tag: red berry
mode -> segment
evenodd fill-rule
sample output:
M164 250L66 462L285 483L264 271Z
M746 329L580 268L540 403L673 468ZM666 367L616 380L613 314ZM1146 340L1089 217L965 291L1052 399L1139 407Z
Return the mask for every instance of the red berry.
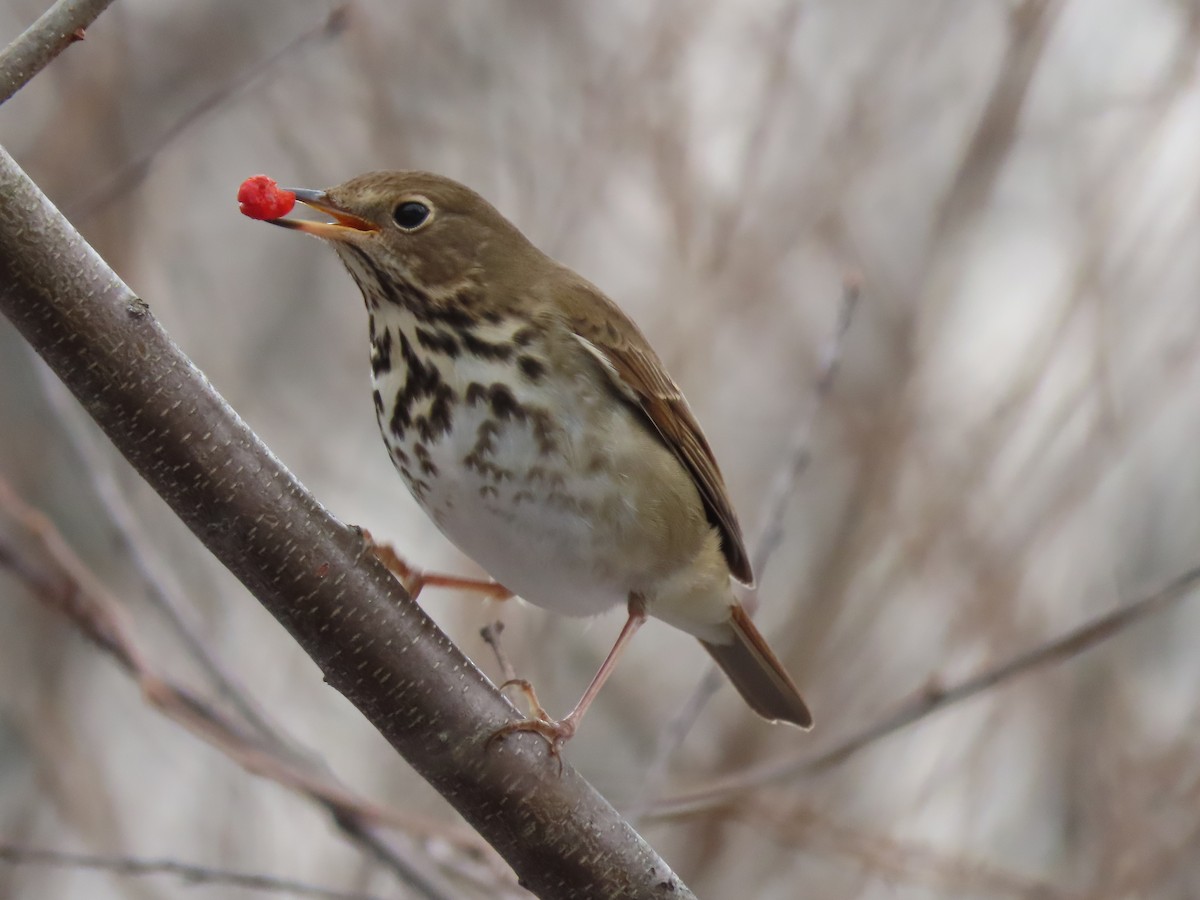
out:
M295 204L295 193L280 189L274 180L265 175L256 175L245 180L240 186L237 197L241 212L248 217L259 220L268 220L280 218L292 210Z

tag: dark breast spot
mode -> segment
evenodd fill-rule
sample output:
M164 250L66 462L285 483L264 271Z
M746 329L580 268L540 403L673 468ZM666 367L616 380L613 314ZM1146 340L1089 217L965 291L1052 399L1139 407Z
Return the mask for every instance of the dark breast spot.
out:
M490 408L494 418L481 425L478 435L479 440L473 453L482 454L490 451L491 438L498 432L500 423L514 422L528 424L538 445L539 454L550 455L559 449L560 430L552 415L546 410L540 407L521 404L507 385L498 382L486 387L477 381L466 386L465 399L468 405L475 406L486 403Z
M498 382L491 385L488 391L488 399L494 415L501 420L507 420L524 421L528 413L527 409L518 402L511 390L507 385Z
M400 352L407 369L405 389L417 396L431 396L440 382L440 378L437 367L421 357L413 348L403 331L399 331L398 335Z
M385 442L390 456L397 467L407 467L410 462L410 458L403 448L389 441Z
M460 346L458 341L452 333L438 329L427 329L419 326L416 330L417 343L422 347L430 351L442 354L451 358L458 357L460 350Z
M465 330L460 333L466 351L479 357L488 360L505 361L511 358L514 347L510 344L489 342L477 337L470 330Z
M432 461L428 450L425 445L421 443L414 444L414 453L419 464L422 474L436 477L438 473L437 467Z
M450 431L453 417L453 407L457 400L455 392L449 385L442 383L437 389L430 407L428 416L429 428L429 435L427 439L432 442Z
M435 306L431 304L426 308L417 312L417 317L426 323L442 324L455 329L465 329L477 323L478 317L462 306L454 304Z
M393 342L391 330L385 327L381 331L375 332L373 317L370 329L373 333L370 359L373 373L376 377L384 373L390 372L392 367L392 352Z
M519 367L524 376L531 382L536 383L541 379L545 372L545 365L537 359L531 356L525 355L520 355L517 361Z
M534 410L532 417L533 432L538 444L539 453L544 456L552 455L559 449L559 429L552 416L544 409Z
M446 404L451 403L453 393L442 381L437 367L416 352L402 330L398 334L399 351L406 368L405 382L397 391L388 427L390 432L399 440L403 440L407 429L413 424L413 408L419 402L427 398L437 398L440 390ZM424 417L423 433L429 429L428 417ZM448 415L448 409L443 415Z
M488 393L487 388L482 384L478 382L472 382L467 387L465 394L465 398L468 405L473 406L486 400Z
M408 401L403 387L397 392L391 416L388 423L388 429L398 440L403 440L407 429L412 423L412 419Z

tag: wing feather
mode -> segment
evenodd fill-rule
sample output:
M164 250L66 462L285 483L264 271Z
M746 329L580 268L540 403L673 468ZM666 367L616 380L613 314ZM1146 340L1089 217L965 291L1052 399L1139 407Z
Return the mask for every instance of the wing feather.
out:
M748 585L753 585L753 574L739 523L711 448L683 395L636 326L626 320L631 330L622 335L616 328L597 325L592 318L574 317L570 324L576 337L610 377L617 392L636 405L645 414L665 443L689 472L702 498L708 518L720 534L722 549L734 577ZM611 309L617 309L604 297Z

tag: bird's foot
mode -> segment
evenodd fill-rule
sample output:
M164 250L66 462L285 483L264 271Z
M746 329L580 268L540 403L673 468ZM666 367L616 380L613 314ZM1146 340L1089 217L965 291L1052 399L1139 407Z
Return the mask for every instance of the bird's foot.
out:
M364 552L368 551L375 555L402 584L412 599L416 599L425 587L451 588L481 594L490 599L501 601L513 598L513 592L493 580L466 578L425 571L409 563L398 554L390 544L376 542L368 530L360 527L359 531L364 541Z
M512 734L520 732L530 732L538 734L546 740L549 747L550 756L558 761L559 775L563 773L563 762L561 756L561 749L570 738L574 736L577 728L577 720L572 714L560 720L553 719L541 705L530 682L524 679L511 679L500 686L501 691L511 687L518 688L525 697L530 707L530 716L522 720L507 724L496 731L488 738L485 744L486 748Z

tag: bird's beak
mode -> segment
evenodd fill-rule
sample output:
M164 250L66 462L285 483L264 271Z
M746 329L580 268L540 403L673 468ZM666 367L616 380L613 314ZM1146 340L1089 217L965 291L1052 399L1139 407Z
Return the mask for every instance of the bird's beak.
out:
M306 189L285 188L293 193L300 202L334 219L333 223L308 220L282 218L270 220L272 224L300 231L318 237L336 241L344 241L356 234L376 232L380 229L376 225L340 208L330 201L325 191Z

